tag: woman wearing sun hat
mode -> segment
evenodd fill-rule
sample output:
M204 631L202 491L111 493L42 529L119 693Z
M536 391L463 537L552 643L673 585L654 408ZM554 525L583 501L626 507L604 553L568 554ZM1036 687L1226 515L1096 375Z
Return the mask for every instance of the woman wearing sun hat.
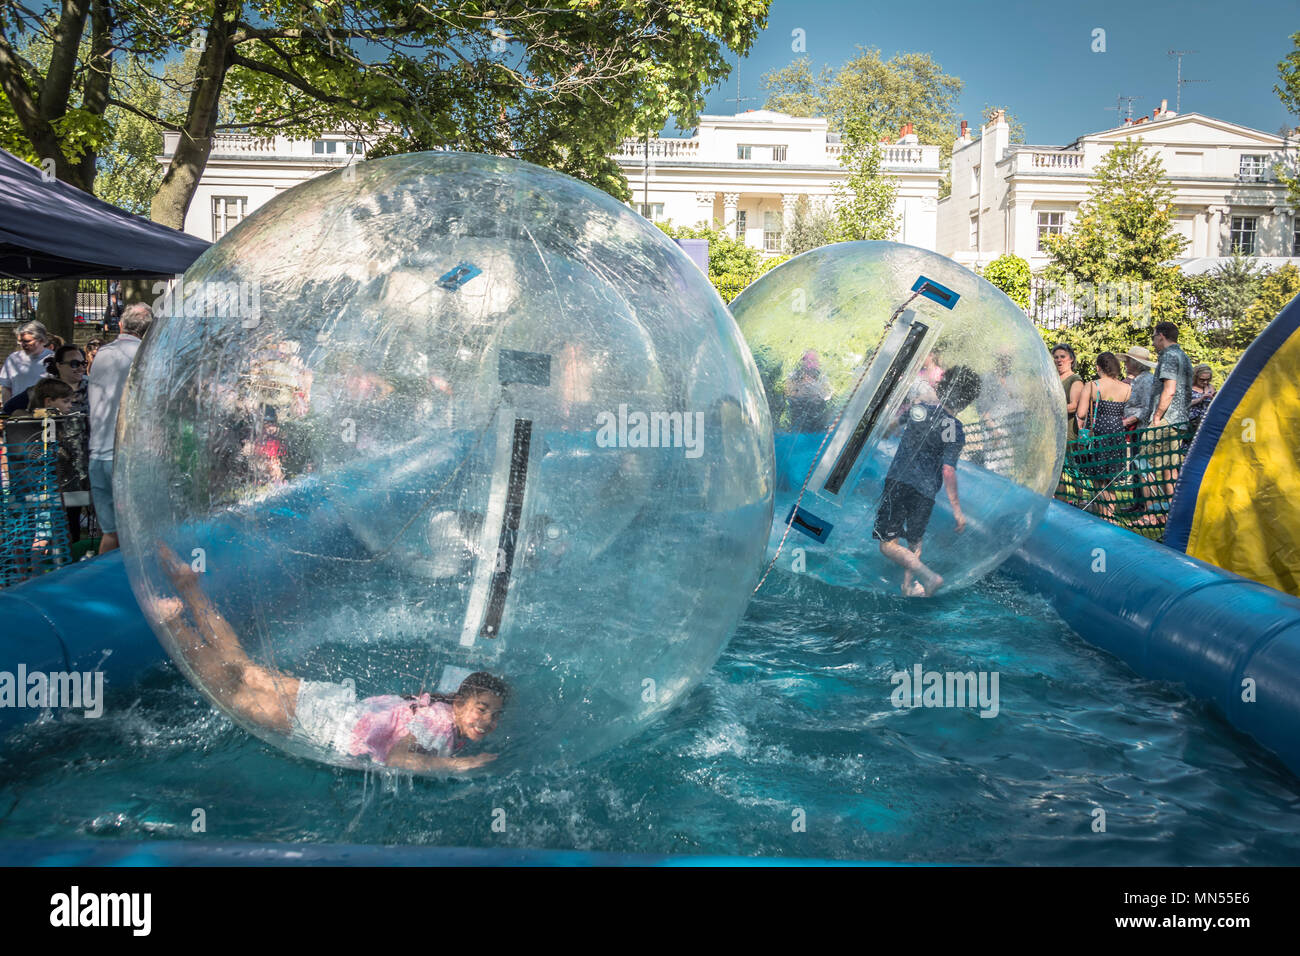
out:
M1130 396L1124 408L1125 426L1131 430L1147 427L1152 409L1156 382L1152 372L1156 364L1151 358L1150 351L1141 345L1130 348L1123 356L1128 381L1131 386Z

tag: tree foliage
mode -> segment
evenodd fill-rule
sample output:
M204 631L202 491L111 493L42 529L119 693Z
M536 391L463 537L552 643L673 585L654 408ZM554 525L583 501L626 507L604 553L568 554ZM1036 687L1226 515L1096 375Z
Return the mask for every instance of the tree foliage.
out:
M802 195L796 201L792 216L792 221L785 226L783 241L784 250L791 257L834 242L837 226L837 218L835 212L820 204L813 204L806 195Z
M1293 134L1300 134L1300 30L1290 36L1293 48L1277 66L1280 83L1273 88L1283 105L1297 120ZM1300 206L1300 157L1293 153L1275 166L1275 173L1288 189L1288 198L1293 205Z
M118 88L124 106L110 105L105 116L112 134L101 153L94 189L98 197L132 213L148 217L153 199L162 180L164 169L156 160L164 148L163 129L140 113L148 113L162 117L177 125L182 120L188 97L188 88L193 79L195 54L167 63L160 78L132 57L114 64L114 68L126 73Z
M1189 317L1196 321L1208 345L1245 349L1259 332L1246 319L1247 313L1258 297L1262 281L1270 272L1252 257L1235 252L1232 258L1200 276L1184 276L1184 293L1189 307Z
M981 273L984 278L1004 293L1023 309L1028 309L1032 274L1029 263L1021 257L1009 253L1003 255L989 263Z
M726 226L715 221L712 225L676 226L670 221L661 221L656 225L671 238L707 239L709 243L709 279L725 301L729 302L760 275L787 260L789 256L762 257L759 252L725 231Z
M1140 140L1127 140L1111 148L1097 168L1094 183L1070 231L1046 239L1050 257L1046 276L1093 299L1102 288L1120 286L1127 294L1065 332L1044 333L1046 339L1056 336L1076 347L1081 360L1090 364L1101 351L1123 352L1136 343L1149 346L1152 324L1171 320L1180 326L1180 343L1190 356L1207 347L1200 339L1198 330L1188 322L1183 277L1177 267L1162 264L1177 257L1187 241L1174 231L1172 221L1172 192L1158 157L1145 151Z
M813 73L810 60L806 57L800 57L786 66L763 75L763 82L768 95L763 108L799 117L826 116L825 90L834 82L834 71L828 66L824 66L817 75Z
M1246 311L1244 318L1246 326L1245 334L1253 333L1246 341L1247 346L1265 328L1300 291L1300 269L1289 263L1260 278L1256 299Z
M851 121L839 160L848 173L845 181L835 183L836 217L832 234L835 241L870 240L883 240L892 238L897 230L899 218L895 211L898 189L898 182L882 173L882 150L869 128L860 127L856 121Z
M518 157L572 174L626 199L627 183L610 157L627 134L662 127L670 117L687 126L695 120L703 90L730 73L729 54L744 54L765 25L768 0L628 0L615 4L581 0L550 6L496 5L463 0L435 5L401 0L115 0L110 13L107 0L63 0L62 11L7 7L0 14L0 84L16 123L38 156L54 155L68 145L57 124L73 111L105 141L104 112L111 105L131 110L161 128L181 131L180 144L153 206L154 219L179 227L218 130L311 137L330 129L355 128L378 140L374 155L419 149L452 148ZM196 53L194 80L181 121L134 103L104 67L117 55L131 55L156 69L190 49ZM45 67L16 55L11 37L34 32L47 38L53 55ZM89 189L94 175L77 179L60 171L60 177Z
M946 74L928 53L899 53L885 61L879 49L858 47L858 52L836 71L825 65L815 74L809 58L801 57L786 67L763 75L767 95L766 108L788 113L826 117L831 130L846 135L854 128L875 130L874 142L881 136L896 137L905 124L911 123L921 143L940 145L940 168L947 171L958 118L955 104L964 84L959 78Z

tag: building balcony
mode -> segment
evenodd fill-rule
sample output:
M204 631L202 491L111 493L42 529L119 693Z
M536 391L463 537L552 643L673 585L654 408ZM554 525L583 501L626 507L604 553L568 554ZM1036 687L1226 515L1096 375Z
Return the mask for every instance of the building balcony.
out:
M1012 174L1041 174L1046 173L1079 175L1085 173L1084 154L1079 151L1024 149L1017 149L1010 155L1013 162Z
M647 143L641 139L625 139L622 145L615 153L613 158L617 161L626 161L635 162L643 160L648 155L653 161L662 159L696 161L700 160L700 144L699 140L671 139L652 139Z
M739 159L732 154L709 155L704 152L698 139L651 139L648 144L642 139L626 139L612 157L617 161L629 165L642 165L647 153L652 163L695 162L725 163L730 166L741 167L757 162L769 167L783 164ZM883 145L882 166L896 170L937 170L939 165L939 147L930 145ZM817 165L839 166L843 148L842 143L824 143ZM792 161L791 166L802 165Z
M318 142L333 142L334 152L317 152L314 145L318 141L230 132L219 132L213 135L211 158L234 158L252 160L301 160L325 164L344 164L363 153L362 149L349 153L351 138L344 140L335 135L327 135ZM162 156L165 160L174 155L181 133L172 131L165 131Z

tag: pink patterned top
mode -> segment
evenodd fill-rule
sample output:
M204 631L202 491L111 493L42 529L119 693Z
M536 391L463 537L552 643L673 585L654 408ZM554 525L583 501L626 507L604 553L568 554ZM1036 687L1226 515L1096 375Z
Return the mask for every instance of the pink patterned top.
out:
M397 696L370 697L360 702L360 717L352 732L349 753L355 756L368 755L380 763L385 762L391 749L409 733L421 749L440 757L449 757L464 746L455 729L452 705L444 702L433 702L427 693L413 700Z

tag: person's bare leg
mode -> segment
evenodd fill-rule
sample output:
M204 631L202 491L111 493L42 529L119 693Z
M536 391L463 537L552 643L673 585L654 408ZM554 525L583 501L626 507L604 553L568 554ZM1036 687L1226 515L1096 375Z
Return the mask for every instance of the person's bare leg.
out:
M210 688L223 688L227 695L224 700L230 708L260 726L287 733L292 726L300 683L299 679L256 663L247 654L230 624L201 590L196 573L165 545L160 543L159 552L162 565L180 594L184 606L194 617L197 627L191 629L180 612L167 621L182 640L187 659Z
M104 532L101 538L101 542L98 553L101 555L110 552L119 548L119 541L117 533Z
M912 569L906 569L905 571L902 589L902 593L907 596L911 597L924 595L924 588L920 583L915 581ZM910 549L919 559L921 554L922 544L920 540L911 545Z
M925 565L915 553L902 545L896 540L882 540L880 544L881 553L887 558L904 569L909 570L921 581L925 596L930 596L943 584L943 578Z

